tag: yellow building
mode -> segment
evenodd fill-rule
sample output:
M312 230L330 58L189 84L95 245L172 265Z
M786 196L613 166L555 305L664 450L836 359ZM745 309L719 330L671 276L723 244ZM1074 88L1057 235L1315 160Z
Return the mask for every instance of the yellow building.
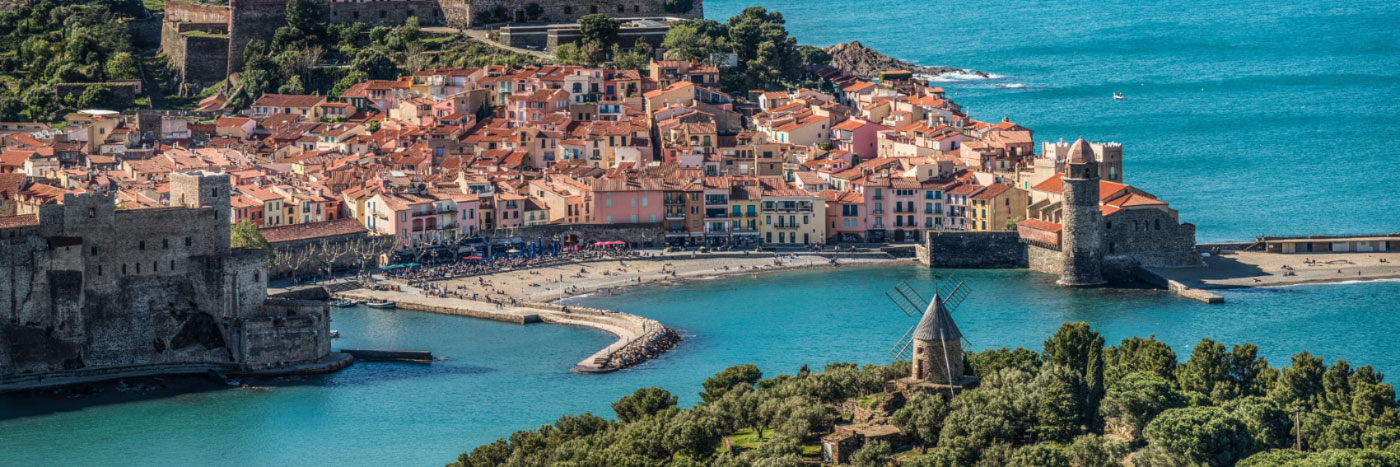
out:
M968 230L975 231L998 231L1007 230L1006 225L1009 220L1025 218L1030 194L1024 190L1001 184L994 184L982 188L972 194L968 199L967 213L968 221Z
M731 189L729 200L730 214L730 228L731 238L734 243L740 245L760 244L759 205L763 195L763 188L756 186L736 186Z
M760 230L764 245L804 245L825 243L825 200L821 195L794 188L783 188L764 191L760 211L761 218Z

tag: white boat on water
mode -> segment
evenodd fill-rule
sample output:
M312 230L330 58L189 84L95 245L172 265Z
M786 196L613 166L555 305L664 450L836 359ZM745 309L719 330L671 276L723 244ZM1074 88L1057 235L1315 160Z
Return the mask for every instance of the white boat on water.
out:
M346 299L339 299L328 302L328 306L339 308L349 307L355 305L354 301Z
M1113 99L1116 100L1125 100L1125 99L1124 95L1120 92L1114 92L1113 95Z
M337 330L332 329L329 333L330 338L339 338L340 336Z
M375 302L368 302L364 305L370 308L385 309L391 309L396 308L396 303L388 301L377 301Z

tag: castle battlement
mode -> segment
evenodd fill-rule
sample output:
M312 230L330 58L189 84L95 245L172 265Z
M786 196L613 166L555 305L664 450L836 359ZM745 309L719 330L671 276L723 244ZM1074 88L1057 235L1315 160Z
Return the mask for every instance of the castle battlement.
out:
M0 294L14 299L0 302L0 392L9 385L34 384L50 373L71 377L122 377L124 369L139 368L146 373L196 366L243 371L317 362L329 356L329 315L325 305L289 304L266 301L267 261L261 249L229 249L229 177L223 173L176 173L171 175L172 207L117 211L113 195L94 193L64 195L61 204L41 205L37 214L4 219L0 247Z

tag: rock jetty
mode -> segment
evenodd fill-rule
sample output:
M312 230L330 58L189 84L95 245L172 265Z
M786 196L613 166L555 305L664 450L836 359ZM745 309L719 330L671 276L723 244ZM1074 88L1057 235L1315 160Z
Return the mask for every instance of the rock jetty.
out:
M892 69L907 70L919 75L926 75L933 76L951 73L969 74L986 78L990 76L986 73L949 67L931 67L915 65L880 53L856 41L841 43L826 47L824 51L832 56L830 66L845 70L854 75L866 78L875 77L880 71Z

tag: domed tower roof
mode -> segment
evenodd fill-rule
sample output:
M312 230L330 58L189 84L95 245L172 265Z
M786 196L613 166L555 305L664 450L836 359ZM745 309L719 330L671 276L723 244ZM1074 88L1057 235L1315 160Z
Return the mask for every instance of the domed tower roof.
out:
M1082 138L1078 138L1072 145L1069 151L1068 159L1068 163L1073 164L1082 164L1096 161L1096 158L1089 143Z
M944 305L941 297L936 294L934 298L924 313L913 334L912 339L927 341L932 341L941 339L955 341L960 340L962 335Z

